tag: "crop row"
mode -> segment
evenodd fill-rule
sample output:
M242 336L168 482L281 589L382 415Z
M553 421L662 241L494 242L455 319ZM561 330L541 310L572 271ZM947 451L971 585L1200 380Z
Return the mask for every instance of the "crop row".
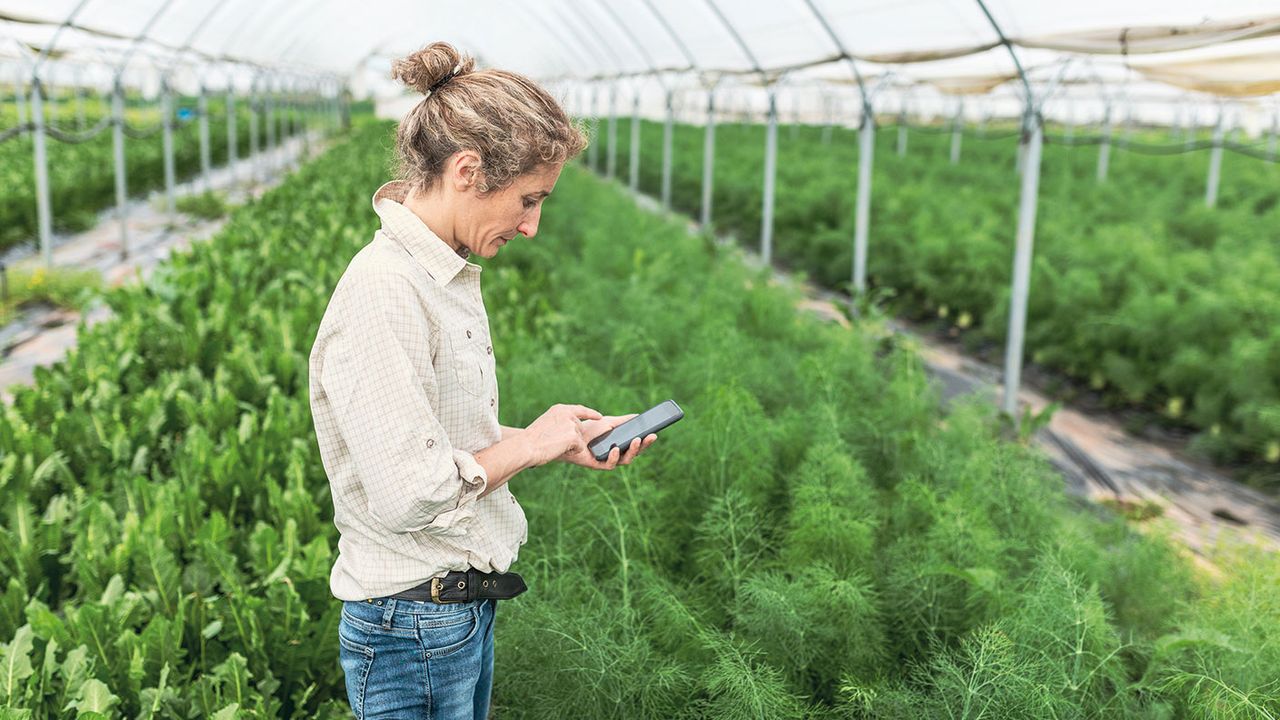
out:
M1219 462L1251 462L1256 483L1275 485L1280 454L1280 257L1274 252L1280 211L1280 167L1228 152L1223 163L1221 192L1215 209L1204 206L1208 152L1156 157L1115 149L1106 183L1096 182L1097 147L1069 147L1051 139L1044 150L1026 335L1027 361L1071 382L1061 391L1096 396L1109 407L1142 407L1170 430L1195 432L1194 447ZM893 294L896 310L919 319L941 319L973 347L996 349L1005 340L1018 196L1016 141L1007 132L965 136L959 164L949 163L950 134L913 129L904 156L897 154L897 127L878 131L872 186L868 274L880 297ZM838 128L827 143L820 127L784 128L780 131L773 258L831 288L847 288L851 277L858 141L855 132ZM764 130L760 125L730 124L717 128L713 224L757 249L760 235ZM696 216L700 212L703 129L679 124L674 135L673 204ZM642 123L640 179L644 192L660 192L662 126ZM618 177L629 177L628 122L619 125Z
M110 127L84 142L72 144L48 138L47 143L51 212L55 229L62 231L80 231L94 224L97 212L115 202L115 176L112 131ZM0 198L0 248L35 238L37 231L36 190L32 140L30 132L0 143L0 183L7 189ZM125 123L146 136L139 138L125 136L126 177L130 194L137 197L164 185L164 155L159 113L140 109L129 109ZM198 120L193 116L186 119L175 119L174 138L175 175L179 181L201 171ZM213 166L226 164L229 148L225 105L220 101L209 101L210 150ZM237 158L247 158L251 146L249 110L237 104ZM57 113L59 126L73 135L78 127L64 109ZM88 127L93 128L103 116L104 109L91 105L85 112ZM11 104L0 108L0 114L7 118L4 127L12 127L18 117ZM265 118L259 118L257 148L266 149ZM281 132L296 132L296 125L281 122Z

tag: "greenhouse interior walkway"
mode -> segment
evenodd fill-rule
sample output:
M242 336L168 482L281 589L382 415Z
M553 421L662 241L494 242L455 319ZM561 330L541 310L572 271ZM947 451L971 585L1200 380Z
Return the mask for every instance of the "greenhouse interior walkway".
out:
M137 277L145 282L155 267L174 251L184 249L194 242L210 238L223 225L227 218L202 219L179 214L175 225L164 209L164 190L160 189L129 203L127 215L129 254L121 259L120 227L113 208L102 212L95 227L76 234L54 234L52 254L55 267L95 270L101 274L106 287L115 287ZM13 401L9 388L15 384L30 384L36 368L58 362L75 343L80 312L41 303L25 309L14 321L0 328L0 398L6 403ZM227 203L234 205L259 196L282 181L291 169L323 149L319 135L308 139L298 136L283 140L277 148L237 161L233 167L219 166L210 172L209 188L225 194ZM39 267L43 262L37 249L30 243L10 248L0 259L7 268ZM204 180L198 175L176 186L177 197L206 191ZM94 303L83 315L90 326L110 316L108 308Z

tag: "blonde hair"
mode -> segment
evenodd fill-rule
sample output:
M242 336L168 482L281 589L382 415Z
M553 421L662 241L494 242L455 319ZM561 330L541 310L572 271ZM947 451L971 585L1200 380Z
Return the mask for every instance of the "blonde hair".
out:
M416 190L430 190L443 173L445 160L460 150L473 150L482 158L477 188L481 194L499 190L511 184L517 177L545 165L560 165L580 153L587 145L586 135L547 91L529 79L517 73L495 69L475 70L475 60L444 42L435 42L408 56L393 62L391 77L426 95L402 120L397 131L397 152L400 178L409 181Z

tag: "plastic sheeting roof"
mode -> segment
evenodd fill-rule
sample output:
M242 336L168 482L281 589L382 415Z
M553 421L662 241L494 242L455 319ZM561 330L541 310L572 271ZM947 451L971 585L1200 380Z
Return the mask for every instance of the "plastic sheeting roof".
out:
M928 82L951 92L984 92L1018 73L978 0L524 0L463 2L303 0L0 0L0 53L12 55L15 41L38 52L49 47L73 57L98 47L119 54L141 33L152 57L182 51L194 63L223 58L267 66L349 75L371 58L402 55L436 39L447 39L488 63L542 78L591 78L695 70L704 79L727 73L771 78L784 69L799 77L848 80L852 75L841 57L847 51L864 74ZM1083 0L1056 4L1043 0L985 0L992 17L1012 42L1027 68L1054 68L1087 52L1097 59L1087 65L1096 80L1116 76L1116 69L1199 91L1232 95L1271 94L1280 89L1280 3L1249 0Z

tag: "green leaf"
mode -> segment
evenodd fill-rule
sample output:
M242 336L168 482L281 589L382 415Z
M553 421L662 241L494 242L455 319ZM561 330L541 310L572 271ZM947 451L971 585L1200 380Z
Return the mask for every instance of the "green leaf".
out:
M205 639L210 639L216 636L222 628L222 621L218 619L209 623L202 629L201 634Z
M6 645L0 646L0 692L10 704L25 697L23 682L35 672L30 655L33 649L33 633L30 624L26 624L17 630L13 640Z
M63 709L77 709L77 717L81 718L86 717L86 713L100 713L105 717L113 705L119 702L119 698L111 692L106 684L94 677L82 683L78 698Z

